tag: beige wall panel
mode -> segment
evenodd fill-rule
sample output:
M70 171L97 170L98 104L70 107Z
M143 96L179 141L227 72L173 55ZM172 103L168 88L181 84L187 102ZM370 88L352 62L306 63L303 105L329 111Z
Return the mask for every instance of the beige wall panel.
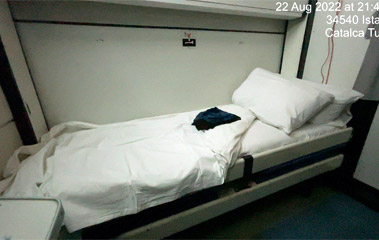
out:
M297 77L299 65L302 49L306 27L308 17L298 19L294 20L288 22L288 25L284 51L282 69L281 74L288 77Z
M3 44L12 69L12 71L24 102L28 105L31 112L29 115L32 125L37 137L38 138L46 132L47 128L40 104L34 88L33 84L23 53L15 27L8 7L7 1L0 1L0 31L1 39Z
M335 52L329 80L329 84L343 88L352 89L354 85L370 42L369 40L361 37L337 37L335 40ZM335 12L320 11L316 13L308 52L304 74L303 78L309 80L320 83L322 83L321 68L328 54L328 38L325 32L328 28L332 28L332 24L327 24L327 15L335 16ZM358 24L336 24L336 31L352 29L354 31L366 31L368 24L364 24L362 20L363 16L369 17L375 12L358 11L358 7L356 4L355 11L351 12L344 11L340 14L347 16L357 16L359 21ZM343 4L348 5L359 2L355 0L345 0ZM378 0L365 0L370 4L375 4ZM336 2L336 0L324 0L320 2ZM324 70L326 76L328 66L326 66Z
M97 123L109 123L151 116L192 110L222 104L230 103L232 94L254 68L261 67L278 73L282 51L283 34L263 34L198 31L192 32L197 40L197 48L182 48L182 40L185 30L141 29L112 27L82 26L30 23L17 24L38 92L50 126L67 121L76 120Z

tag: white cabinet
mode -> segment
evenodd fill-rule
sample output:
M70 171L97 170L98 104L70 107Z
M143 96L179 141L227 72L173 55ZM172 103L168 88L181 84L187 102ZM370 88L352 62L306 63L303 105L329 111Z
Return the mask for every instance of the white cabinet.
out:
M186 10L218 13L249 16L283 19L294 19L302 16L303 12L301 11L294 10L293 6L303 6L308 4L308 0L289 0L285 1L288 6L287 11L276 11L279 1L273 0L125 0L87 0L89 1L113 3L122 4L152 7L176 9L181 10Z
M64 215L63 209L60 201L55 199L20 198L16 199L4 198L0 198L0 239L7 239L11 240L22 239L57 239L63 221Z

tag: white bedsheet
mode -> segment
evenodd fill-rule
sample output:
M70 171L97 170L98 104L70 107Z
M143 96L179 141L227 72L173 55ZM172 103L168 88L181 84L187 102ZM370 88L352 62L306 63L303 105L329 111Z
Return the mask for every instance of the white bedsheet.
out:
M4 197L53 197L61 199L65 212L64 223L70 232L124 215L136 213L144 209L174 200L188 193L223 184L228 168L241 154L241 137L250 126L255 118L249 110L235 105L220 106L220 109L240 116L242 120L233 123L220 126L206 132L198 131L191 123L199 111L101 126L76 122L67 123L56 126L42 139L42 143L18 149L9 161L3 174L6 179L0 183L0 192L4 191ZM32 155L24 160L25 155Z
M294 143L313 139L319 137L328 133L334 132L340 129L335 122L323 125L311 124L307 124L288 135L283 131L264 123L257 119L252 124L248 130L247 130L242 138L242 150L241 152L242 156L247 155L253 155L277 148L283 146Z

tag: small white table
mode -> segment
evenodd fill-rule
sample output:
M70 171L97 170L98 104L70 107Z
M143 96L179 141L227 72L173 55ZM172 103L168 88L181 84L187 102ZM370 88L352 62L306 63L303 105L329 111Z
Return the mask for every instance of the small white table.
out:
M62 206L60 201L56 199L52 199L48 198L44 199L22 198L16 199L4 198L0 198L0 240L29 239L53 239L57 238L63 221L64 214Z

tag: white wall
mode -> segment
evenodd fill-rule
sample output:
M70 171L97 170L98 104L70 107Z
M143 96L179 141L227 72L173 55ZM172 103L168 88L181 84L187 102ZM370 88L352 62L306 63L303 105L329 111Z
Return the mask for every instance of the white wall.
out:
M363 38L335 38L335 54L330 77L329 84L343 88L352 89L354 85L369 45L370 41ZM335 13L327 12L316 12L308 54L306 61L305 70L303 78L309 80L322 83L321 71L321 67L327 55L328 47L328 40L325 34L325 30L333 26L327 24L327 15L335 16ZM378 178L379 172L379 154L378 150L379 122L379 110L378 110L358 164L354 177L359 180L378 189L379 189L379 182ZM306 19L300 19L291 22L288 28L287 35L282 73L288 76L296 76L299 59L299 49L302 45L303 36L305 28ZM361 19L364 14L367 17L371 16L374 12L360 12L356 11L351 13L343 12L340 14L359 16L360 25L349 24L343 25L337 24L336 30L345 29L361 30L366 31L368 24L363 24ZM345 4L357 3L359 1L349 0L344 0ZM364 2L376 3L378 1L370 0L363 1ZM322 0L318 2L332 2L329 0Z
M288 77L297 77L298 70L302 49L304 38L308 17L304 17L299 19L293 20L288 22L287 32L285 44L284 49L283 61L282 65L281 74Z
M335 38L335 54L332 66L329 84L343 88L352 89L354 85L369 45L371 41L364 38ZM327 24L327 15L331 13L334 17L336 13L323 12L317 12L314 23L304 75L304 79L322 83L322 79L320 71L322 65L327 55L328 43L325 33L326 29L333 26ZM377 144L379 140L378 137L379 119L378 110L365 145L354 177L378 189L379 185L378 177L379 171L378 159L379 154ZM359 18L359 24L337 24L336 30L345 29L361 30L366 31L368 25L363 23L362 19L363 15L369 18L375 12L361 12L355 11L350 13L344 12L340 14L351 15L357 15ZM359 1L349 0L344 0L345 4L357 3ZM372 0L366 0L361 2L375 3L378 1ZM325 72L327 71L327 66Z
M278 73L282 51L285 21L279 20L186 11L86 2L29 2L18 1L10 3L14 18L18 20L17 27L49 126L72 120L100 123L106 123L190 110L222 104L229 103L233 92L252 70L257 67L263 67ZM197 41L197 47L192 49L181 47L182 39L186 28L235 30L250 32L191 31ZM79 22L109 24L122 24L122 26L91 26L33 23L21 22L24 20ZM184 29L153 29L152 27L175 27ZM141 28L125 27L126 26L150 26L150 28ZM256 33L263 31L268 33Z
M283 34L266 34L196 31L197 47L192 49L181 47L184 30L146 29L88 26L76 26L48 24L17 23L18 28L47 120L50 126L67 121L76 120L97 123L106 123L122 121L138 118L187 111L217 105L230 103L232 94L252 70L257 67L262 67L275 72L279 71L283 40Z
M369 133L356 170L354 176L357 179L379 190L379 149L378 145L379 139L379 108L378 108Z
M6 52L14 77L16 81L25 105L28 105L28 108L32 111L28 114L37 137L38 138L43 135L47 131L47 127L45 121L39 101L35 91L31 77L28 69L13 21L8 7L7 1L0 1L0 36Z
M363 60L369 45L369 40L362 38L335 38L335 54L329 82L332 85L338 86L343 88L352 89L359 72ZM325 34L326 29L333 26L327 24L327 15L335 16L335 13L331 12L317 12L315 18L306 64L303 78L309 80L321 83L322 82L321 71L321 67L327 56L328 50L328 39ZM356 25L352 24L337 24L336 30L343 29L347 29L351 28L355 30L367 30L367 24L363 24L361 19L363 15L370 16L375 12L361 12L355 11L350 13L346 12L341 12L341 14L350 15L355 15L359 16L359 24ZM351 0L344 0L344 4L356 3L359 1ZM376 0L365 0L364 2L376 3ZM331 2L336 0L322 0L321 2Z
M352 89L354 85L370 42L364 38L335 38L335 54L330 77L329 84L343 88ZM322 79L320 71L322 65L327 55L328 42L325 33L326 29L332 27L326 23L328 12L317 12L314 23L304 75L304 79L322 83ZM379 174L378 157L378 149L377 144L378 140L378 110L363 151L354 177L374 187L378 188L378 180L377 175ZM351 13L343 12L340 14L353 15L359 16L359 24L344 24L346 25L337 24L336 30L345 29L361 30L366 31L367 25L362 23L362 16L370 17L375 12L361 12L355 11ZM344 0L345 4L357 3L359 1L351 0ZM361 2L377 3L377 0L366 0Z

